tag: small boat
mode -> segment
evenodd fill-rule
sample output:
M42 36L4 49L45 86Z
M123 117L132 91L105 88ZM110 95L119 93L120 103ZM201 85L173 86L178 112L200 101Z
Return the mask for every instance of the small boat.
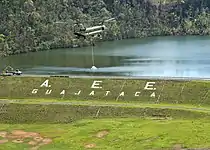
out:
M22 75L22 71L21 71L18 69L14 70L11 66L7 66L2 72L0 75L3 76L11 76L18 75ZM8 70L9 69L11 70Z

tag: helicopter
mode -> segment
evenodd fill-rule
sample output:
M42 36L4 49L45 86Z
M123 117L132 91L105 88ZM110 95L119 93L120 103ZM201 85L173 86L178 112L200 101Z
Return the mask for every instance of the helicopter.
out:
M105 23L115 20L115 18L112 18L105 20L98 25L90 27L84 27L84 25L82 23L78 24L78 23L74 25L74 34L78 37L76 38L81 38L81 37L85 39L89 36L93 36L92 37L96 36L101 37L101 35L104 31L108 29L104 24Z

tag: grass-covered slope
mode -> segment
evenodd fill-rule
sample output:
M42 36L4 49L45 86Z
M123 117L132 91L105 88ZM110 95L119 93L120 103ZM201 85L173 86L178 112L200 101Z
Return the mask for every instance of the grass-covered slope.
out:
M97 100L104 101L132 102L160 103L181 104L202 105L206 105L210 104L210 96L208 92L210 87L210 82L206 81L183 81L155 80L145 80L123 79L113 79L69 78L59 78L53 77L49 78L35 77L1 77L0 82L0 98L3 99L25 99L29 98L42 99L50 99L73 100ZM91 86L95 87L97 88L91 88ZM43 85L43 87L39 86Z
M7 136L1 139L9 139L9 141L4 143L0 145L0 150L21 150L25 149L30 150L68 150L66 149L79 150L93 149L102 150L155 150L159 149L164 150L173 150L171 149L177 150L183 148L189 150L186 148L206 148L210 147L210 132L209 130L210 124L209 120L164 120L142 119L135 119L132 118L128 119L110 119L88 120L79 121L72 124L41 124L21 124L16 125L2 124L0 126L0 131L5 131L9 133L19 130L23 130L27 132L31 132L40 133L41 136L52 140L50 143L42 145L37 142L33 146L30 138L20 140L24 143L15 143L11 140L11 136Z
M74 105L52 104L45 105L41 104L4 104L0 105L1 113L0 123L13 123L11 124L28 123L71 123L77 120L86 119L114 118L130 118L135 117L139 118L152 117L164 118L181 119L210 119L210 111L195 110L179 109L172 108L144 107L137 107L115 106L105 106L83 105Z
M114 150L118 149L131 150L159 150L189 148L210 148L209 139L210 116L208 88L210 87L210 82L204 81L180 81L158 80L109 79L73 78L60 78L52 77L48 78L38 77L0 77L0 150L20 150L24 149L35 150L62 150L71 149L78 150L93 149ZM204 107L198 106L203 105Z

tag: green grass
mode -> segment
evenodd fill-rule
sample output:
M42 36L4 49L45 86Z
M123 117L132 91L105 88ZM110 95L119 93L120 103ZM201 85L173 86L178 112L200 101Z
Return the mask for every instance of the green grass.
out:
M5 77L0 79L0 99L6 99L4 98L13 99L20 99L25 98L32 99L59 99L63 101L74 100L92 100L109 101L130 102L130 101L142 103L144 102L152 104L158 103L162 104L180 104L201 105L205 106L210 104L210 93L209 95L210 82L206 81L184 81L144 80L120 79L98 79L104 82L100 85L102 85L103 89L90 89L93 81L97 79L64 78L50 78L49 84L52 86L49 88L40 88L40 85L48 78L34 77ZM156 82L155 86L156 90L152 91L144 90L145 84L149 81ZM39 89L38 94L31 94L32 90L36 88ZM111 90L110 95L105 96L106 90ZM52 90L51 94L47 95L44 93L48 90ZM81 94L79 96L73 94L78 91L81 90ZM141 92L140 96L135 97L135 92ZM65 95L60 95L62 90L66 90ZM91 96L89 95L93 90L95 91L95 95ZM120 92L125 92L125 96L119 96ZM150 97L153 92L155 92L155 97Z
M140 119L131 119L110 119L88 120L83 120L70 124L45 124L41 125L37 124L19 124L15 125L1 124L0 126L0 130L4 130L9 131L16 129L22 129L26 131L38 132L45 136L53 138L53 143L45 146L41 146L40 150L68 150L66 149L80 150L85 149L84 146L86 144L94 144L97 146L93 149L113 150L117 149L130 150L140 150L162 148L172 148L175 144L180 144L184 147L189 148L210 147L210 120L164 120ZM9 143L0 145L0 150L22 150L30 147L26 144L13 144ZM102 138L97 138L96 133L102 130L108 130L109 134Z
M44 82L47 78L17 77L4 77L0 79L0 99L6 103L0 104L0 130L5 130L10 131L16 129L23 129L27 131L34 131L39 132L43 135L53 138L53 143L40 148L40 150L68 150L66 149L80 150L84 149L84 144L96 144L95 149L103 149L111 150L120 149L139 150L150 149L171 148L175 145L180 144L187 148L210 147L210 133L209 129L210 125L210 97L208 92L210 87L210 82L204 81L173 81L117 79L101 79L103 88L99 89L91 89L90 87L95 79L63 78L49 78L51 87L45 88L40 88L40 84ZM8 150L13 149L18 150L29 149L28 144L15 144L9 143L0 145L0 150ZM155 86L156 90L152 91L144 90L147 81L156 82ZM101 139L94 136L99 130L108 130L109 134L105 137ZM40 89L37 94L32 94L31 91L36 88ZM134 96L135 92L142 92L138 98ZM96 91L94 96L88 96L92 90ZM48 95L45 94L46 90L52 90L52 93ZM66 90L66 95L60 95L61 90ZM120 92L125 92L125 97L119 97ZM107 90L111 91L111 95L105 96ZM80 95L73 95L80 90L82 91ZM164 120L153 120L151 117L159 118ZM155 98L149 96L155 91ZM169 118L173 120L165 120Z
M152 116L179 119L210 119L210 113L207 108L207 110L198 110L191 108L192 109L182 108L163 108L156 106L144 106L146 107L140 106L141 107L128 106L104 105L106 106L101 105L89 104L84 105L76 104L56 104L58 103L52 104L26 104L12 103L8 104L0 104L1 112L0 123L9 123L13 124L26 123L46 123L50 124L63 123L71 123L78 120L85 119L90 119L113 118L127 118L138 117L136 118L154 117Z
M57 104L57 103L65 105L67 104L83 106L92 106L90 105L99 106L111 106L115 107L138 108L148 108L146 107L153 108L166 108L182 110L190 110L204 112L210 112L210 106L193 105L187 104L165 104L163 103L159 104L141 103L133 101L124 102L120 101L104 101L90 100L92 101L84 100L71 100L65 101L67 100L53 99L17 99L13 100L7 99L1 99L0 101L2 102L14 104Z

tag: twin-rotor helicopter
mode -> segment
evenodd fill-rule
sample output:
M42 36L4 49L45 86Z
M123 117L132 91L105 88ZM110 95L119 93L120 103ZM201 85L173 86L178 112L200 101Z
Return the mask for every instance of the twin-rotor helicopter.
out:
M93 48L94 44L92 40L93 40L93 38L97 37L102 38L102 33L108 29L108 27L104 24L112 21L116 21L116 19L115 18L111 18L106 20L105 20L98 24L99 25L89 27L85 27L82 23L76 23L74 26L74 35L77 37L75 38L82 39L80 38L87 39L89 36L91 40L93 45L92 46L92 60L93 66L90 68L94 70L97 69L94 65L94 63Z
M105 23L113 21L115 21L115 18L111 18L106 20L105 20L98 25L90 27L85 27L82 23L78 23L74 25L74 36L75 34L77 38L81 38L86 39L88 37L96 37L94 36L101 37L102 35L102 33L108 29L104 24Z
M87 39L89 37L97 37L102 38L102 33L108 29L109 28L105 25L106 23L115 21L117 20L115 19L119 17L113 17L115 18L109 18L111 19L104 20L97 25L89 27L85 27L83 23L80 23L78 22L73 25L73 29L74 35L77 37L75 38L82 39L80 38ZM67 22L63 22L58 21L58 22L53 23L55 24L68 24Z

